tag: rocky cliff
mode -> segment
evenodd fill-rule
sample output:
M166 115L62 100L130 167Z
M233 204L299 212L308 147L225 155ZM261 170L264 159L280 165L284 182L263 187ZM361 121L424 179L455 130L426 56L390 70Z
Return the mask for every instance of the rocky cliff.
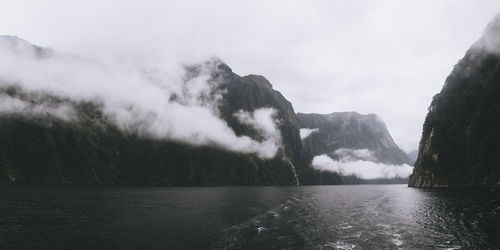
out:
M315 155L327 154L331 157L335 157L334 152L342 148L353 149L367 149L375 153L373 161L388 164L413 164L408 157L398 146L394 141L389 133L385 124L378 116L373 114L367 115L363 115L353 112L339 112L341 113L321 114L308 114L298 113L297 116L301 124L301 127L310 133L307 137L303 139L303 145L304 149L308 154Z
M440 93L434 96L425 121L419 148L419 153L414 170L409 182L410 187L451 187L496 186L500 185L500 50L500 16L497 16L487 27L482 38L473 45L456 65L451 73L447 78L444 86Z

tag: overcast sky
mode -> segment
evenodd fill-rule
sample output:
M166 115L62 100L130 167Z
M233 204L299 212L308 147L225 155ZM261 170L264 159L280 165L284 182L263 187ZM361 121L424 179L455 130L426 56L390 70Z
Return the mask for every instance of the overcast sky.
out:
M422 126L432 96L441 90L446 77L471 44L478 39L489 20L500 10L500 1L496 0L360 1L230 1L102 1L88 1L46 0L42 1L2 0L0 11L0 34L16 35L36 44L60 51L98 59L120 59L143 66L168 68L175 64L200 62L212 56L220 57L239 75L256 74L264 75L292 103L297 112L327 113L345 111L356 111L362 113L376 113L384 120L397 143L405 150L417 149Z

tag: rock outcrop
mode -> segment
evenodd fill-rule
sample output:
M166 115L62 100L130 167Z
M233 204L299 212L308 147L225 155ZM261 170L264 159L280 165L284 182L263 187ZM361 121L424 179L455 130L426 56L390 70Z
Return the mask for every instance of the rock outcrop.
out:
M500 63L500 14L487 27L482 38L475 43L453 69L440 93L434 96L425 121L419 148L419 153L414 170L409 182L410 187L461 187L484 186L500 186Z

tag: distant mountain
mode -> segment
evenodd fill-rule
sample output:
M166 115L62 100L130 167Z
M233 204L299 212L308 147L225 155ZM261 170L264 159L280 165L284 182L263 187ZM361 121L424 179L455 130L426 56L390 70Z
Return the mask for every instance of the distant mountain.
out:
M373 114L363 115L353 112L339 112L341 113L321 114L308 114L298 113L297 116L303 129L309 129L310 133L303 141L304 150L311 155L316 155L327 154L331 157L336 157L334 153L338 150L343 148L352 149L367 149L375 153L374 157L372 161L388 164L412 164L412 162L408 157L398 146L394 141L389 133L385 124L378 116Z
M418 155L418 149L416 150L412 150L411 152L407 153L407 155L411 161L411 162L415 163L416 159L417 161Z
M425 121L417 159L414 170L409 182L409 186L416 187L460 187L483 186L500 186L500 63L500 15L497 15L493 21L487 27L482 38L475 43L453 69L440 93L434 96Z

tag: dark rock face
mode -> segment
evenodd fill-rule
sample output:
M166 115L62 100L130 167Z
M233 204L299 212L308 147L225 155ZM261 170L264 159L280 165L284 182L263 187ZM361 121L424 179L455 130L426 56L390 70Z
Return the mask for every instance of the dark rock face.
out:
M283 142L285 146L285 155L292 159L301 158L301 153L302 147L299 132L300 125L295 114L292 104L279 92L275 90L267 79L262 76L252 75L241 77L233 73L224 63L219 68L224 69L227 74L226 77L227 81L219 86L227 91L224 97L224 102L221 107L222 117L238 135L247 134L251 134L248 128L240 125L233 114L239 110L252 111L261 108L269 107L274 108L278 111L279 128L282 134Z
M363 115L353 112L343 112L341 113L334 113L325 115L321 114L296 114L299 120L302 128L319 129L303 140L303 146L305 151L312 155L318 155L325 154L332 155L337 150L341 148L356 149L368 149L375 152L376 161L388 164L411 164L412 162L402 150L396 144L389 133L384 122L377 116L373 114L367 115Z
M407 153L407 155L411 161L411 162L415 163L416 159L417 161L418 155L418 149L414 150L410 151L412 152Z
M303 143L299 135L300 123L294 110L291 103L282 96L281 93L272 89L272 85L262 76L252 75L241 77L231 72L227 66L223 65L222 68L226 71L229 81L220 86L228 91L225 97L226 102L222 105L221 110L224 118L235 132L239 135L246 134L252 134L251 129L241 126L232 115L236 111L241 109L249 111L264 107L274 107L278 112L279 126L282 136L284 148L281 157L282 161L286 162L290 161L295 168L299 183L302 185L311 185L324 184L329 185L338 184L353 183L358 180L346 180L336 173L322 173L309 166L313 156L308 152L303 150Z
M120 184L200 185L294 185L295 181L289 166L278 158L264 161L254 156L232 153L209 147L193 147L174 142L147 139L131 134L126 134L110 125L101 125L90 119L79 124L70 124L58 121L33 122L20 116L0 119L0 137L3 143L0 147L2 155L0 162L0 175L3 180L21 183L95 183Z
M434 97L429 109L423 128L418 157L413 174L410 178L409 187L460 187L483 186L500 186L500 57L495 49L500 49L498 37L500 29L500 18L498 17L487 28L485 34L466 54L464 58L460 60L448 77L442 91Z

